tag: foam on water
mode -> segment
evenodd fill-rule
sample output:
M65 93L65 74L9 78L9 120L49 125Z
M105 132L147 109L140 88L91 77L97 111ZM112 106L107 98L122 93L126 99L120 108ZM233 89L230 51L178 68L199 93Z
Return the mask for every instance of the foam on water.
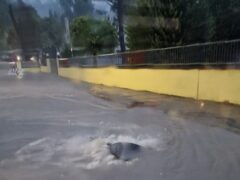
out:
M90 137L74 137L67 139L62 140L50 138L44 138L30 143L26 145L20 149L16 152L16 160L20 162L31 162L36 164L40 164L44 163L53 164L59 166L71 166L78 167L86 169L93 169L99 167L105 167L110 165L131 164L136 161L128 162L124 162L120 160L115 159L113 155L111 155L107 146L107 143L128 142L138 144L142 146L147 149L148 148L158 151L163 147L163 142L161 142L161 139L148 136L138 136L136 137L124 135L109 135L111 136L94 138Z
M37 162L39 163L48 161L49 160L50 160L54 153L54 145L55 147L54 141L48 138L44 138L30 143L26 145L17 151L15 154L18 161Z

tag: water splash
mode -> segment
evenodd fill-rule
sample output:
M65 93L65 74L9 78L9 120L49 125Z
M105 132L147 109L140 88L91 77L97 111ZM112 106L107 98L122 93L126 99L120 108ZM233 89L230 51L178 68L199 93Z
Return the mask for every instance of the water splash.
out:
M136 143L142 146L147 149L148 148L153 150L160 151L163 146L161 139L154 138L146 135L146 136L141 135L136 137L124 135L109 135L111 136L93 138L88 136L86 137L79 136L68 139L61 140L57 139L49 138L45 138L37 140L26 145L20 149L15 153L16 159L18 162L22 162L39 164L46 163L66 167L70 166L79 167L85 169L92 169L100 167L106 167L112 165L118 165L125 164L130 165L137 161L135 160L127 163L116 159L109 151L107 144L108 143L125 142Z

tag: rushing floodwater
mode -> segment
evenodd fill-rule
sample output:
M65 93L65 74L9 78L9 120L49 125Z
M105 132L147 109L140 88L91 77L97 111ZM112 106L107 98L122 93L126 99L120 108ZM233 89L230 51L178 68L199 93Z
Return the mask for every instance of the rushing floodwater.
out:
M122 102L108 101L93 97L82 86L73 86L70 82L46 75L27 75L21 80L9 77L5 71L0 73L0 124L0 180L57 180L61 179L74 180L120 180L124 179L133 180L210 180L235 180L240 178L240 135L237 126L232 126L238 119L237 107L233 107L234 119L230 119L213 113L205 112L201 104L195 108L195 103L163 96L161 103L153 107L144 106L129 108ZM108 149L107 144L116 142L129 142L141 145L143 149L139 158L126 162L113 158ZM128 92L126 96L134 96L134 92ZM151 99L150 95L143 93L141 95Z

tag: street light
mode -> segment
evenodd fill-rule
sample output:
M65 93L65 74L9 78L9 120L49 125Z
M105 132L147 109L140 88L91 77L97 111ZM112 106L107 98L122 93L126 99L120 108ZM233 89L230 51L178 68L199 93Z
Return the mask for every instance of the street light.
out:
M21 56L19 55L16 56L17 61L21 61Z

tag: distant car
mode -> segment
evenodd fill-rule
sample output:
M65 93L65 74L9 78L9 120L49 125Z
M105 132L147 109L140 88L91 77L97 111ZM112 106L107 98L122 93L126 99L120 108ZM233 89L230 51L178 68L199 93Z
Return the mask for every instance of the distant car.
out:
M10 62L11 60L11 58L9 54L1 54L0 57L0 61Z

